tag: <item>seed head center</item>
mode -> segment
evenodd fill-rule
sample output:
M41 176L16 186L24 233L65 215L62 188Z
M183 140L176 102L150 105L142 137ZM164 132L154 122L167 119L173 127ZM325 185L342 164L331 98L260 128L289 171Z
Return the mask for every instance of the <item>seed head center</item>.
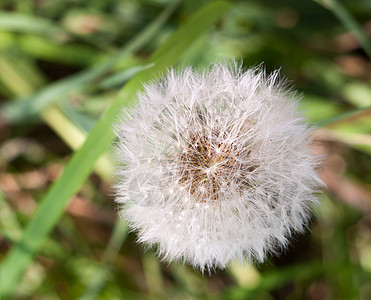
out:
M195 133L190 136L186 145L182 150L178 158L178 168L180 176L179 183L188 189L191 195L198 201L203 202L208 199L213 200L218 200L228 187L234 184L245 186L248 184L245 178L248 172L252 171L251 166L247 167L241 162L241 156L248 156L249 152L246 147L238 148L236 144L227 142L225 136L221 136L219 129L206 133Z

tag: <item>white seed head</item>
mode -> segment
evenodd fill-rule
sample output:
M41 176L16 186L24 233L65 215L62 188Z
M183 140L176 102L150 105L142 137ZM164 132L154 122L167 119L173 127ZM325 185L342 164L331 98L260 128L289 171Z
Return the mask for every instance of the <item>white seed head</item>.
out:
M296 110L295 95L284 88L277 80L277 71L268 77L258 68L244 71L235 64L228 65L216 64L201 73L189 68L179 71L170 70L164 77L146 86L144 92L138 94L138 105L129 112L123 112L124 121L116 126L118 167L117 171L116 202L120 204L120 213L138 233L139 241L158 246L159 255L167 261L181 259L203 270L224 267L233 260L263 261L267 253L274 253L287 245L287 240L294 231L302 231L308 223L311 205L316 202L315 192L323 185L317 174L318 159L310 150L310 130Z

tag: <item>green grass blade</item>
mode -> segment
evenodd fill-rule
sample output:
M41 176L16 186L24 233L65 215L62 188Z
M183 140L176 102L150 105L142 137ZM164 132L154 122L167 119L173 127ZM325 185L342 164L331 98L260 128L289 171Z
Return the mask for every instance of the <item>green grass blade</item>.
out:
M39 17L32 16L15 13L0 13L0 28L1 30L18 32L35 34L53 36L60 34L66 34L67 32L61 27L54 23L48 19L43 19Z
M102 262L102 266L92 278L83 295L78 299L82 300L97 299L97 296L103 288L108 276L110 272L109 266L114 262L120 249L126 238L128 233L128 228L121 220L117 220L114 229L107 247L104 252L101 262Z
M362 28L359 24L348 11L343 5L336 0L314 0L333 12L336 17L342 22L347 29L353 33L360 43L367 55L371 58L371 44L370 40L364 32Z
M318 123L324 127L324 129L319 131L319 135L321 135L330 139L339 141L346 144L367 154L371 154L371 144L370 140L371 126L371 107L367 107L358 109L342 114L336 116L322 121Z
M21 56L14 56L0 53L0 81L9 91L12 95L21 96L25 94L32 93L40 86L44 83L44 78L38 69ZM84 131L74 124L74 119L68 118L54 105L52 105L42 111L40 115L43 120L50 127L61 137L64 142L74 150L77 150L83 143L86 137L88 130ZM104 179L108 179L111 178L112 170L110 167L112 164L107 156L102 156L98 161L95 167L95 171Z
M117 86L121 86L128 80L141 71L148 69L154 66L152 65L154 64L147 64L149 65L138 66L127 68L121 71L116 73L102 81L98 86L98 88L107 89Z
M332 124L348 122L349 119L354 120L359 118L359 116L368 115L370 114L371 108L369 105L368 107L358 108L342 113L339 114L335 116L317 121L312 123L312 125L319 127L326 127L334 125Z
M21 96L32 94L34 92L34 88L37 88L43 85L45 80L40 72L36 71L36 68L28 63L28 61L22 57L18 56L14 56L9 53L0 53L0 80L7 88L12 94L20 97ZM27 77L27 81L23 80Z
M160 16L156 19L141 33L133 40L125 45L125 46L109 59L98 65L50 85L32 97L13 103L8 103L2 107L2 115L9 123L27 120L30 116L38 113L49 105L64 97L67 93L92 81L102 75L109 70L121 59L125 56L130 54L136 51L146 44L161 27L175 8L179 1L173 1L169 5Z
M11 240L18 240L21 235L22 230L21 226L18 221L15 214L12 209L8 202L5 198L2 191L0 189L0 233L2 236Z
M64 43L62 44L52 40L50 38L43 36L30 35L14 33L10 32L0 31L0 50L5 50L17 48L21 52L26 54L34 58L41 59L46 61L55 62L68 65L83 67L89 67L94 63L107 59L108 53L97 49L94 47L79 43Z
M41 36L25 35L16 36L16 34L11 34L10 37L14 39L13 44L17 46L23 52L38 59L69 65L83 67L90 67L93 63L106 59L107 54L104 52L93 47L83 44L65 44L61 45L46 38ZM0 45L0 47L6 46L10 49L10 45ZM9 44L13 42L10 41Z
M203 7L191 16L188 21L175 32L172 36L153 56L149 61L155 63L154 67L138 74L127 84L119 94L117 98L95 126L80 149L76 151L66 166L64 172L42 200L35 215L28 225L20 242L16 244L4 260L0 272L0 296L8 297L13 293L22 274L32 260L33 255L39 250L47 236L57 223L70 199L79 188L90 173L96 161L109 147L115 138L111 128L113 121L117 119L123 105L131 103L134 99L137 92L142 86L143 82L147 82L156 74L163 71L169 66L174 64L185 51L200 35L204 33L224 14L228 11L230 5L222 1L215 1Z
M66 28L54 22L49 19L45 19L37 16L32 15L28 15L17 13L11 13L0 13L0 29L5 31L29 34L34 34L42 36L52 37L55 39L65 39L65 37L78 39L83 41L86 43L92 44L93 40L82 35L76 34L70 31ZM93 45L99 48L101 45L96 43Z

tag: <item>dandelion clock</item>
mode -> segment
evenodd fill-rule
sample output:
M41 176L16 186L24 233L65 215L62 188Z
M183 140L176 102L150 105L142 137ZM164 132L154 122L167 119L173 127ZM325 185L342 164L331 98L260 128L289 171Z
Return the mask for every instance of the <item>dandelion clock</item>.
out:
M237 260L263 261L268 253L276 253L287 245L289 237L305 228L311 215L310 210L316 199L315 194L323 185L316 171L319 160L311 151L311 130L297 111L294 93L288 91L277 80L277 71L268 77L259 68L244 70L235 64L215 64L200 72L188 68L178 71L170 70L161 78L145 86L144 92L139 93L136 107L122 113L122 122L116 125L117 144L116 152L119 165L117 169L116 198L121 215L138 234L139 241L151 245L156 245L160 256L166 261L181 260L203 270L226 267L229 262Z

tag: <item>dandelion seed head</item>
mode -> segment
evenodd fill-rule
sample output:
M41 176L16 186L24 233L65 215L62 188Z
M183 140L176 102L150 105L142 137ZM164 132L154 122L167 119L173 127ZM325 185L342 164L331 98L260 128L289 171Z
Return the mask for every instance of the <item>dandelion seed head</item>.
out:
M316 171L320 160L310 151L311 131L297 111L295 94L289 91L277 80L278 72L268 76L259 68L244 70L236 64L216 64L201 72L188 68L179 71L171 70L162 78L148 84L143 92L138 94L138 105L129 112L123 112L124 121L116 125L118 166L117 170L116 201L120 206L120 213L138 233L139 241L151 245L157 245L160 256L167 261L182 260L202 270L219 267L224 268L231 260L263 261L268 253L275 253L286 245L293 232L301 231L307 226L311 207L316 201L315 194L323 185Z

